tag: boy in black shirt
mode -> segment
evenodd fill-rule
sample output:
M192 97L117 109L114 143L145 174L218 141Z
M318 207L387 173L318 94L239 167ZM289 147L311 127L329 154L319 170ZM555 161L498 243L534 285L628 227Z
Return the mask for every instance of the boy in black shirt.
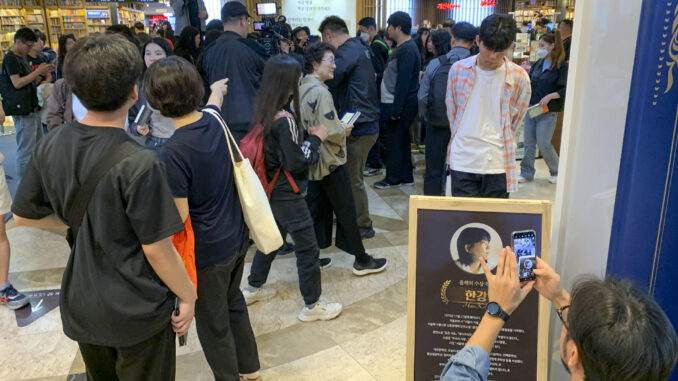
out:
M13 48L8 51L3 60L1 77L3 93L3 106L7 115L12 115L16 130L17 152L17 177L19 182L27 167L33 150L39 140L43 135L42 125L38 111L38 103L36 87L49 73L55 69L54 65L41 63L33 71L25 58L33 47L37 40L35 33L29 28L24 27L15 32Z
M80 39L69 52L64 71L68 85L89 111L81 121L66 124L53 131L39 143L18 190L13 210L17 224L42 228L74 227L80 223L63 278L60 304L64 333L78 343L87 368L88 380L175 380L175 332L181 336L187 332L193 317L196 294L180 258L168 237L184 229L165 178L164 168L152 151L141 148L125 134L124 128L127 112L138 98L137 81L143 68L138 48L119 35L101 35ZM82 221L68 221L76 196L101 160L125 144L133 152L106 172L92 193ZM179 315L173 316L175 296L179 297Z

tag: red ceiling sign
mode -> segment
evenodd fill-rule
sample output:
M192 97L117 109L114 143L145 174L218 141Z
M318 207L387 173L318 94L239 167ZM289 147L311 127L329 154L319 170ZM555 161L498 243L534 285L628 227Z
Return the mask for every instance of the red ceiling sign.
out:
M450 10L459 9L462 7L461 4L447 3L438 3L437 5L437 9L442 10ZM480 0L480 6L483 7L488 6L492 6L492 7L496 6L497 0Z

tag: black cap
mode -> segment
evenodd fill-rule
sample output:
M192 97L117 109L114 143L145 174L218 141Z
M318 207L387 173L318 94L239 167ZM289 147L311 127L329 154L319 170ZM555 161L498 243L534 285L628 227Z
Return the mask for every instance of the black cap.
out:
M245 15L248 17L251 17L248 12L246 6L237 0L233 0L226 2L222 8L221 14L222 22L229 18L233 18Z

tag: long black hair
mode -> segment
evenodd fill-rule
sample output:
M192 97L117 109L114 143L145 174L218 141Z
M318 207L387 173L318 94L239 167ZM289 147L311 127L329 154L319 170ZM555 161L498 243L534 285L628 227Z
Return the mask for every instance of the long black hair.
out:
M175 47L175 54L182 57L195 64L195 62L200 52L200 48L195 46L195 36L200 34L199 30L192 26L186 26L181 32L180 36L177 43Z
M67 52L67 48L66 47L68 39L72 39L75 43L76 37L72 34L64 34L59 37L58 42L58 66L63 67L64 60L66 56Z
M264 69L258 94L254 107L254 123L263 125L265 136L271 131L277 111L288 109L291 105L295 111L300 110L299 103L299 82L301 75L301 67L298 61L289 55L284 54L275 56L268 60Z
M451 35L447 30L441 29L442 30L437 30L432 33L430 37L434 46L435 52L435 56L439 57L448 53L451 49Z

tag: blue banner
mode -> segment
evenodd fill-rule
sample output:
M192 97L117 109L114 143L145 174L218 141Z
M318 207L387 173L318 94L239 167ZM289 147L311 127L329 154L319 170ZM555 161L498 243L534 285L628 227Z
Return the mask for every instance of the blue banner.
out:
M678 304L675 299L678 287L678 174L675 169L678 156L678 0L644 0L641 14L619 176L607 269L608 274L632 280L642 287L659 302L670 318L674 326L678 329ZM669 380L678 381L678 371Z

